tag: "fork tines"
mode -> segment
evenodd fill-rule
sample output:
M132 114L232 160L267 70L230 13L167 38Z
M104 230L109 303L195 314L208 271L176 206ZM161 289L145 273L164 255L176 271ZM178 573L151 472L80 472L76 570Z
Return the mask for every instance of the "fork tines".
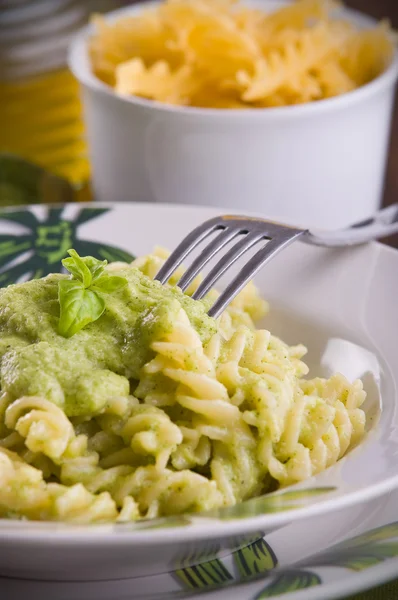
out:
M188 268L177 284L184 292L199 273L223 248L234 240L239 238L210 271L192 296L196 300L202 299L233 264L247 252L262 241L266 242L258 251L244 266L218 299L209 311L210 316L217 318L231 301L256 273L267 262L281 250L302 235L306 231L269 221L236 216L222 216L209 220L192 231L177 247L157 274L156 279L163 284L167 283L171 276L193 250L214 233L219 232L202 250L199 255Z

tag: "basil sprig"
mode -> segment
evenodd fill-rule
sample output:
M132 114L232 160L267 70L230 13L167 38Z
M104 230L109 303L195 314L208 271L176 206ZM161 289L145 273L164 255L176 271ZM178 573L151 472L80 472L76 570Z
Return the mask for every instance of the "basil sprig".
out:
M108 294L127 286L127 280L123 277L112 275L104 270L107 264L106 260L100 261L90 256L81 258L76 251L72 249L68 251L70 257L63 260L62 265L71 273L71 278L61 280L58 285L58 294L60 306L59 334L67 338L71 337L90 323L100 318L105 309L106 303L102 294Z

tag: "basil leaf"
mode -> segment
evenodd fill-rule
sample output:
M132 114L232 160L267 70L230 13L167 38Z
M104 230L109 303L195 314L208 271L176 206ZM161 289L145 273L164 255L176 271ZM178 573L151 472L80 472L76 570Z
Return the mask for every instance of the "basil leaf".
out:
M66 258L62 260L62 264L73 276L76 280L81 281L82 281L82 274L79 268L77 267L73 258Z
M70 249L68 252L71 258L67 258L62 261L63 266L78 280L82 282L85 288L87 288L91 285L92 281L92 275L90 270L83 260L74 249Z
M85 289L83 282L72 280L63 280L59 282L59 300L61 309L60 313L59 328L59 334L65 337L71 337L90 323L96 321L103 313L105 309L105 301L97 294L93 291Z
M101 261L91 256L87 256L82 259L89 269L92 275L92 279L93 283L98 277L100 277L108 263L108 260Z
M59 334L65 337L71 337L90 323L97 320L103 313L105 309L105 302L100 293L111 293L127 285L127 280L123 277L110 275L104 271L108 261L101 261L91 256L81 257L73 248L68 251L70 257L62 261L63 266L72 274L72 279L65 279L59 282L58 292L60 305Z
M95 280L93 284L89 289L106 293L111 293L120 289L127 285L127 281L124 277L107 275L105 274Z
M78 257L90 271L92 277L92 281L95 281L102 273L108 262L107 260L101 261L95 258L90 256L86 257L79 257ZM81 270L76 264L74 256L73 258L67 258L62 261L62 263L68 271L72 273L77 279L82 280L82 275Z

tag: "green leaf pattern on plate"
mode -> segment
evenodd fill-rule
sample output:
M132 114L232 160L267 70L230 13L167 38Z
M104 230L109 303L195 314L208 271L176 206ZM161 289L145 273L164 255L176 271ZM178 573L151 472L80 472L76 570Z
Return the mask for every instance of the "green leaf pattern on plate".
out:
M325 494L335 491L335 487L324 487L322 488L312 488L299 490L285 491L258 498L240 503L234 506L209 511L197 514L178 515L150 520L143 520L131 523L122 523L114 525L116 529L137 529L135 530L166 528L185 526L195 523L199 523L203 519L209 522L210 519L222 520L241 519L248 517L254 517L269 513L276 513L285 510L290 510L303 506L305 502L311 501L313 499L320 498Z
M253 600L262 600L268 598L272 598L316 586L322 583L320 576L310 571L299 570L297 571L287 571L279 575L263 590L258 594L257 594Z
M220 559L216 558L215 559L192 566L177 570L172 574L176 577L186 590L202 590L210 588L222 586L235 580L230 572L224 563Z
M395 538L398 538L398 522L396 522L370 531L366 533L353 538L346 543L351 547L357 545L361 546L367 543L382 541L389 541Z
M377 529L342 543L315 557L306 561L313 566L332 566L339 567L356 571L362 571L379 564L387 560L398 556L398 523L394 523Z
M133 529L137 531L149 530L166 529L178 527L185 527L191 525L192 522L189 516L181 515L176 515L171 517L164 517L152 519L144 519L133 522L121 522L114 525L115 531L124 531Z
M199 563L199 555L193 554L184 558L184 562L196 566L187 566L172 573L184 590L211 590L242 582L254 581L263 574L270 582L251 599L258 600L276 597L293 592L310 588L322 584L322 576L316 572L317 567L328 567L362 571L398 556L398 523L393 523L353 538L332 548L328 551L306 559L294 569L279 569L276 576L272 576L272 572L278 565L278 560L274 551L265 539L257 539L245 547L232 554L232 560L235 567L235 578L231 573L228 561L215 558Z
M0 211L0 221L15 223L24 227L25 232L18 235L0 234L0 283L1 287L23 280L45 276L60 269L60 261L67 256L67 250L72 247L82 256L94 256L102 260L130 262L134 259L133 255L121 249L105 244L79 239L79 227L83 224L109 212L109 208L81 208L73 220L63 218L64 208L42 207L46 212L46 218L42 221L38 219L34 213L28 210Z
M251 544L241 549L234 553L234 561L238 571L240 580L244 580L260 574L270 572L277 564L277 558L272 549L267 543L264 538L260 538Z
M233 506L208 512L206 515L222 520L239 519L254 517L265 514L277 513L278 512L300 508L311 502L312 503L323 496L336 490L336 487L322 487L320 488L312 488L278 492L251 499Z

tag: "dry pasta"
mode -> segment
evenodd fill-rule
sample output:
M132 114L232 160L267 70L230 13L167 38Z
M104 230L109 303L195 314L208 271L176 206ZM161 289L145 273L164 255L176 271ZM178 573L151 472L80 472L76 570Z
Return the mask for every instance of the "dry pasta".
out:
M249 284L238 296L219 320L211 336L204 342L179 300L173 299L167 306L168 328L156 330L151 340L149 358L129 385L131 394L111 395L98 409L70 416L50 397L29 394L16 398L5 388L0 398L0 517L89 523L134 520L228 506L274 489L304 480L335 464L365 433L365 415L362 406L366 396L361 381L349 382L339 373L328 379L307 379L308 369L302 360L307 350L301 345L290 347L267 331L256 329L255 322L266 314L269 306L259 296L254 284ZM115 273L134 273L145 287L168 256L165 250L157 247L153 254L136 260L133 264L113 263L106 268ZM187 291L192 294L201 281L199 276ZM211 303L218 295L213 290L206 301ZM176 284L180 271L171 283Z
M244 109L293 105L322 100L350 92L368 83L383 73L393 59L395 39L387 22L373 28L361 30L339 16L340 4L331 0L298 0L271 13L248 7L236 0L164 0L160 5L110 23L97 15L93 20L96 29L88 44L93 70L97 77L113 87L121 95L138 96L167 104L208 108Z

